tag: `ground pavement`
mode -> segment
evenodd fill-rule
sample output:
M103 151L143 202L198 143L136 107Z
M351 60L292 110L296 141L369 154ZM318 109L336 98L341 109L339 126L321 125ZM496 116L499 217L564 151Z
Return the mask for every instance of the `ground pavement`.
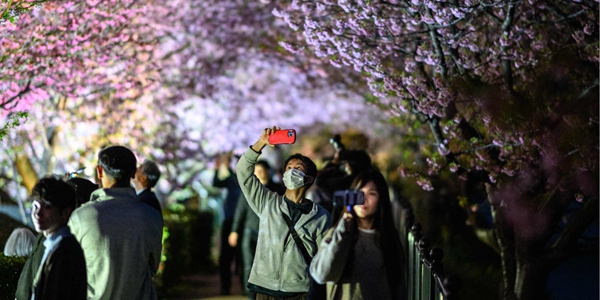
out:
M232 280L231 295L220 295L220 282L218 273L202 275L190 275L181 277L181 285L177 287L178 292L176 297L163 298L163 300L201 300L199 299L208 300L245 300L248 298L242 295L242 289L237 274Z

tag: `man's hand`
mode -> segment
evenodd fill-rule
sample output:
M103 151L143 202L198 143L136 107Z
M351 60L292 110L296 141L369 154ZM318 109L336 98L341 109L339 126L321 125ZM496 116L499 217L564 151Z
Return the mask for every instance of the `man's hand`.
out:
M229 234L228 241L229 245L232 247L236 247L238 238L238 233L236 232L232 232Z
M255 144L250 147L255 151L255 152L260 153L265 146L268 145L272 147L274 147L274 145L270 144L269 141L268 137L277 130L278 130L282 129L279 127L274 126L271 128L265 128L262 133L260 137Z

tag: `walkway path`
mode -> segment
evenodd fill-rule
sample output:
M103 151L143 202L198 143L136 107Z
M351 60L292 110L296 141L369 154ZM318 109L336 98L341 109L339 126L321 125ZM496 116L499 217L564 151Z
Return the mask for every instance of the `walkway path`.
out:
M193 275L183 276L181 279L181 284L175 288L177 291L177 297L162 298L165 300L222 300L245 300L248 298L243 295L241 285L238 276L234 276L231 291L231 295L224 296L220 295L220 290L219 273L214 274L200 275Z

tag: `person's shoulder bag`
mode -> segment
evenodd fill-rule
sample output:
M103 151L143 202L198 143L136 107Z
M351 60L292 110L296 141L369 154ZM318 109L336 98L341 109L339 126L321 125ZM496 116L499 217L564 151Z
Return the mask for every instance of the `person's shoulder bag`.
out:
M309 267L312 259L307 250L295 230L291 220L287 215L282 212L283 217L295 242L297 246L300 250L307 265ZM309 271L310 285L307 300L326 300L326 285L317 283L312 277Z

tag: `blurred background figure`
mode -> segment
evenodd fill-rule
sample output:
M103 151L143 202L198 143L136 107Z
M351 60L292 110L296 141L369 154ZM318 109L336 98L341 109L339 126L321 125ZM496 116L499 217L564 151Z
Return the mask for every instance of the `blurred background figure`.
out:
M71 184L74 188L76 192L77 202L77 207L81 206L82 204L87 203L90 199L92 192L99 188L99 185L87 179L76 177L68 180L67 182Z
M134 179L132 181L139 197L141 202L145 203L149 205L157 210L162 214L162 209L159 201L152 189L158 181L161 174L160 170L155 162L150 160L145 160L139 168L136 171Z
M217 156L215 163L215 173L212 186L226 189L227 193L223 206L224 218L221 227L220 241L221 246L219 258L219 262L221 289L220 292L223 295L229 295L232 281L232 264L235 260L238 265L241 259L236 259L236 249L228 244L228 237L232 229L233 221L235 212L239 199L242 194L236 175L231 168L232 155L231 151Z
M241 277L242 286L249 299L255 299L255 293L250 290L247 285L247 281L250 275L258 238L259 222L259 218L250 207L243 194L242 194L239 200L236 208L231 232L228 239L230 247L236 247L241 237L241 250L243 265L243 273ZM271 170L270 166L267 161L261 160L255 164L254 174L265 187L272 191L276 192L282 196L285 192L285 187L272 181Z
M368 153L362 150L349 150L341 143L340 136L336 135L330 140L336 150L332 160L327 163L319 172L315 183L315 187L307 197L308 198L321 205L330 212L333 220L337 220L341 212L341 208L337 208L333 206L333 195L335 191L348 189L357 174L370 168L372 162Z
M7 256L28 256L32 252L35 242L36 238L32 231L24 227L14 229L9 237L6 242L3 253Z

